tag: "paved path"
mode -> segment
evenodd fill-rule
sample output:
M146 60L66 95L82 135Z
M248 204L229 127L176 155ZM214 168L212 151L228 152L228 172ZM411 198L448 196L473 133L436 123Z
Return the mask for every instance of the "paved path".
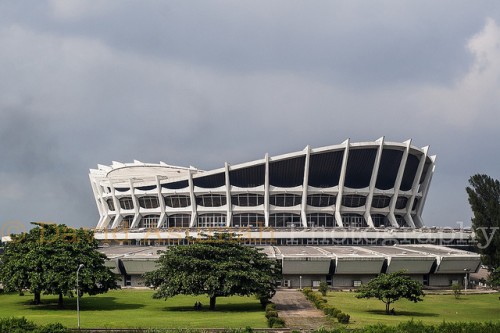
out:
M279 316L285 320L287 327L294 329L316 329L322 327L329 327L330 325L323 312L315 308L313 304L305 298L305 296L299 291L291 289L278 289L278 290L272 300L276 305L276 307L279 312Z

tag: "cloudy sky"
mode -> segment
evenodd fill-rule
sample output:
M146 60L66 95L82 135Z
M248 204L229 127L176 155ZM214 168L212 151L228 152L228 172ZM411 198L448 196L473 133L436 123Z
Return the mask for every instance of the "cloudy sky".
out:
M52 221L75 226L95 227L98 217L88 178L88 169L114 161L165 162L176 165L193 165L203 170L260 158L268 151L271 155L339 143L350 137L353 141L374 140L384 135L387 141L411 140L419 147L430 145L430 153L438 155L437 166L424 214L426 225L455 226L458 220L470 225L471 214L464 188L470 175L483 172L500 179L500 4L499 0L339 1L251 0L247 1L75 0L0 0L0 225L2 234L26 227L29 221Z

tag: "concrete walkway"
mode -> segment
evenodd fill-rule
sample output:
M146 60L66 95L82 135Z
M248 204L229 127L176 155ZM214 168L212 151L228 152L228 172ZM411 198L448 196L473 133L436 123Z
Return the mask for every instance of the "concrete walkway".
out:
M279 312L279 316L285 320L286 326L292 329L317 329L321 327L329 327L330 324L322 311L316 309L312 303L306 299L304 295L300 291L292 289L278 289L275 295L272 299L272 302L276 304L276 307Z

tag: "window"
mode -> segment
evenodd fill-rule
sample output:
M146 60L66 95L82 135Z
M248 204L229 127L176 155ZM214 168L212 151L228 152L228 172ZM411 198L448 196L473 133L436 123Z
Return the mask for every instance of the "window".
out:
M342 217L342 221L344 226L354 228L365 227L367 226L363 216L362 215L354 214L343 214Z
M271 214L270 217L269 226L277 228L282 227L301 227L301 222L300 215L296 214L286 213L278 213L276 214Z
M399 215L395 215L396 220L399 226L402 227L406 227L408 226L406 222L406 221L403 216Z
M353 283L353 287L360 287L362 285L362 281L358 280L354 280Z
M226 205L226 198L224 195L214 194L205 194L207 195L203 195L196 197L196 204L204 207L218 207Z
M205 228L209 228L226 227L226 216L225 214L213 213L208 213L210 214L206 214L198 215L197 222L197 226L200 227Z
M108 209L111 211L115 211L115 209L113 199L107 199L107 202L106 200L108 207Z
M391 225L386 216L381 214L374 214L371 216L375 227L380 227L389 226Z
M288 194L278 194L270 196L270 204L275 206L284 207L289 207L299 205L301 204L301 197L300 195Z
M359 207L364 206L366 201L366 197L361 195L346 195L342 197L342 206L354 208L355 207Z
M120 198L119 203L120 201L120 207L123 209L127 210L134 209L134 205L133 201L131 197L122 197L124 198Z
M265 226L265 218L263 214L249 213L245 213L241 214L237 214L233 215L233 224L232 222L233 227L238 227L242 228L247 227L254 227Z
M147 215L142 218L139 224L139 228L149 228L147 229L155 228L157 227L159 218L159 215Z
M187 207L191 205L190 196L184 195L173 195L171 196L166 196L165 199L165 205L169 207L176 208L180 208Z
M146 209L158 208L159 206L159 201L157 196L145 196L139 198L139 206Z
M248 207L252 207L262 205L264 204L264 197L265 196L257 194L246 193L242 194L234 195L231 198L232 204L237 206Z
M391 199L390 197L381 195L375 195L373 198L372 203L372 207L375 208L385 208L389 206Z
M119 228L127 229L130 228L134 219L134 215L128 215L124 217L120 223Z
M307 196L307 204L311 206L318 207L325 207L334 205L336 200L336 196L332 195L324 194L316 194L312 195Z
M408 201L408 198L406 197L398 197L397 201L396 202L396 209L405 209Z
M188 228L190 224L191 216L190 214L176 214L168 216L167 223L167 227L170 228Z
M309 228L310 227L335 227L336 225L334 216L332 214L320 213L310 213L312 214L307 214L307 219Z

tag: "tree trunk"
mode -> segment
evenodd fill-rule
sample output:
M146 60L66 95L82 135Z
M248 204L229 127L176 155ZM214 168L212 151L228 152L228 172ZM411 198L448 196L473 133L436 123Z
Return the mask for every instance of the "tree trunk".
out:
M59 292L58 305L59 308L63 308L63 296L62 292Z
M390 314L390 304L392 303L388 302L386 304L386 314Z
M33 304L35 305L39 305L41 302L41 293L39 291L35 291L34 293L34 297Z
M210 310L215 310L216 300L216 296L211 296L210 299L210 307L209 305Z

